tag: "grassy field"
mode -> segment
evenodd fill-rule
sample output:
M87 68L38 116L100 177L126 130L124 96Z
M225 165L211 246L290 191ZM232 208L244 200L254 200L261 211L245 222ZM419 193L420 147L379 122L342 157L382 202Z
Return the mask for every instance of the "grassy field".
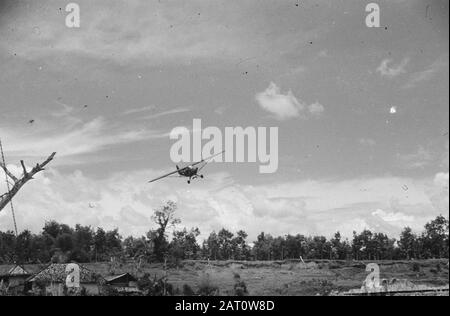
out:
M185 283L195 290L203 283L208 282L218 287L221 295L229 295L234 294L235 276L239 274L241 281L246 283L250 295L310 295L325 294L332 290L341 292L361 287L368 274L365 266L370 262L320 261L308 261L304 264L298 261L268 262L257 262L221 261L217 262L193 261L185 261L177 268L168 268L167 273L169 282L181 290ZM382 279L390 279L407 280L418 285L440 286L449 285L449 275L448 260L428 260L426 261L386 261L378 262ZM165 272L163 266L159 264L144 265L138 271L134 265L125 264L116 268L115 273L134 271L135 274L149 273L158 276L163 276ZM103 274L108 273L109 264L104 264L101 269ZM91 265L93 270L98 271L102 264L95 264Z
M370 262L318 261L308 261L304 263L298 261L291 260L280 262L250 262L228 261L211 262L201 261L184 261L177 267L170 267L165 272L163 264L144 264L139 267L133 262L112 264L108 263L96 263L84 264L85 267L104 276L128 272L141 278L146 273L162 278L167 272L168 280L181 294L185 284L197 291L200 285L206 283L219 288L219 295L233 295L237 274L246 285L250 295L297 295L323 295L333 291L345 291L361 288L363 281L367 278L366 265ZM381 279L388 279L407 280L416 285L439 286L445 286L449 284L449 273L448 260L428 260L426 261L386 261L376 262L380 265ZM25 266L31 272L35 272L44 266Z
M315 261L303 263L296 261L286 261L282 262L213 262L209 264L205 262L185 262L182 268L168 271L169 280L177 286L181 286L185 283L197 288L200 281L208 274L211 282L220 287L220 294L224 295L233 294L233 287L235 283L234 275L238 274L247 285L250 295L309 295L326 294L331 291L345 291L361 287L368 274L365 270L367 263L359 262ZM448 261L436 260L437 261L406 262L377 262L380 266L382 279L396 279L401 280L405 279L417 285L441 286L449 284L449 278Z

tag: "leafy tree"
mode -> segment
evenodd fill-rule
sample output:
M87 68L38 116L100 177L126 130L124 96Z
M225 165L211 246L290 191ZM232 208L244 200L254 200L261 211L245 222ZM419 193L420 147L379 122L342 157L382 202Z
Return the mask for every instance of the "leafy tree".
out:
M34 236L32 234L29 230L26 230L19 234L16 239L15 256L16 256L18 261L21 262L25 262L27 263L32 262L33 258L36 254L33 249L32 244L33 246L33 240Z
M233 250L233 255L234 259L239 260L249 260L250 258L250 248L247 244L246 239L248 238L248 234L244 231L243 232L242 230L237 232L237 236L232 240Z
M105 236L107 253L110 256L115 256L121 253L122 251L122 238L119 233L119 229L115 229L111 231L107 231Z
M126 238L123 243L123 250L125 254L126 257L135 259L144 257L144 258L148 259L151 257L151 253L152 249L151 250L150 244L146 239L145 237L137 238L131 236L127 238Z
M73 236L67 233L63 233L56 238L55 244L56 248L57 248L64 252L68 252L73 250L74 244L72 237Z
M77 224L75 228L74 237L75 249L82 251L86 253L89 253L94 245L94 237L95 233L94 232L90 226L82 226Z
M286 252L286 246L285 244L286 242L284 237L277 237L272 240L270 246L270 255L271 253L272 260L282 260L285 258Z
M51 222L46 222L45 225L43 229L43 233L49 236L54 239L56 239L61 232L60 229L60 225L55 221L49 221Z
M220 249L219 238L216 232L212 232L206 241L204 241L202 251L204 259L205 258L213 260L219 260L220 258Z
M34 257L30 258L30 263L45 263L50 262L53 242L50 237L42 234L38 234L40 235L34 235L32 241L33 256Z
M95 261L102 261L107 259L106 257L107 251L106 232L101 228L97 228L97 230L94 237L94 253Z
M419 240L417 235L413 233L412 229L410 227L406 227L401 233L399 243L399 247L402 254L402 255L408 259L411 259L418 258L419 246Z
M339 232L329 240L322 236L308 237L299 234L276 237L263 233L259 235L251 248L247 243L248 234L241 230L235 234L225 229L218 233L212 232L200 248L197 242L200 233L198 229L175 231L170 242L167 236L169 228L173 227L180 221L175 218L176 204L171 202L155 212L154 221L158 224L157 229L149 231L146 237L135 238L129 237L122 241L118 229L109 231L99 228L95 231L90 227L78 225L74 228L54 221L46 223L41 233L37 234L26 231L17 236L12 232L0 232L0 263L39 263L76 261L80 263L94 261L107 261L112 256L116 256L139 259L144 258L150 260L154 259L163 260L169 254L171 259L178 261L186 259L243 260L270 260L297 259L301 256L305 259L324 259L389 260L419 258L449 258L449 220L441 216L426 224L424 232L418 236L408 227L402 231L398 244L395 240L382 233L375 233L369 230L354 233L352 241L344 240Z
M197 238L200 234L199 228L192 229L188 232L186 228L181 231L175 231L174 233L172 242L170 244L170 250L171 256L179 260L192 259L198 259L200 251L200 247L197 242Z
M372 240L373 236L372 232L366 229L358 235L356 231L353 234L353 241L352 245L353 253L353 258L357 260L373 260L373 253L374 253Z
M441 215L436 218L436 219L425 225L425 231L422 236L423 241L423 245L425 249L427 257L440 258L449 257L449 222L446 218Z
M307 252L306 245L307 238L305 236L301 235L291 236L293 235L288 235L287 237L286 235L284 254L284 258L294 259L298 259L301 257L306 257Z
M343 241L342 236L340 232L337 232L331 240L332 254L331 259L344 260L346 260L351 253L351 247L348 241L347 240Z
M257 260L272 260L272 248L271 246L273 242L273 237L270 235L266 235L263 231L257 238L257 240L254 244L253 252L256 259Z
M175 202L169 201L166 205L159 209L155 210L152 220L154 221L158 228L154 231L149 232L148 237L153 243L154 247L154 252L155 256L158 261L163 261L167 253L168 249L169 243L167 239L167 230L175 226L180 223L180 220L175 217L177 206Z
M15 261L16 259L15 253L16 245L16 237L14 233L15 232L9 231L4 233L0 231L0 262L5 263L10 263Z
M375 260L393 260L395 256L396 258L395 250L395 246L396 240L394 239L390 239L387 235L380 233L375 233L373 236L372 245L372 249L373 253L372 255Z
M225 229L222 229L218 234L219 247L220 251L220 256L221 260L227 260L232 259L233 251L233 245L232 241L234 236L234 234Z

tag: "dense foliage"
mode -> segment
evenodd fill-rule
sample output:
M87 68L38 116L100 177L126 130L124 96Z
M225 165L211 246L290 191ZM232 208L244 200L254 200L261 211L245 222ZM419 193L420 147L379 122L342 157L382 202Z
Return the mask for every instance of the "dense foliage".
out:
M360 233L354 233L352 240L343 239L339 232L331 240L322 236L308 237L303 235L275 237L262 232L251 245L247 242L248 234L242 230L235 234L225 229L212 233L200 246L198 239L200 232L198 228L177 230L180 220L175 217L176 203L170 202L160 209L156 210L152 218L157 228L140 238L130 237L123 239L118 230L105 231L101 227L95 230L91 227L77 225L73 228L53 221L46 223L41 233L33 234L26 230L16 237L13 232L0 232L0 263L38 263L75 261L80 263L104 261L108 261L112 258L133 259L149 261L161 261L168 260L172 262L189 259L231 260L265 260L304 259L365 260L387 260L410 259L449 258L449 221L441 215L426 225L422 234L416 234L408 227L404 229L398 241L380 233L376 233L366 230ZM171 238L167 235L170 228L174 230Z

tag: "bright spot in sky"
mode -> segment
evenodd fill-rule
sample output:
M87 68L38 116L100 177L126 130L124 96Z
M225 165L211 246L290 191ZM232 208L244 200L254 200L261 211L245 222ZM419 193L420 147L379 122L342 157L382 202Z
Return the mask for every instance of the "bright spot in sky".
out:
M397 107L391 107L390 112L392 114L396 114L397 112Z

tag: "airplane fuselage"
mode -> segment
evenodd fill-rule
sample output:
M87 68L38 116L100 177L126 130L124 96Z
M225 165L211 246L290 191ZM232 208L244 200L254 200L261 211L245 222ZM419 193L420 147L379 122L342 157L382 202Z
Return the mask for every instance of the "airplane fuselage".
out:
M198 176L198 168L187 168L179 171L179 175L184 177L193 178L197 176Z
M189 178L188 182L190 185L191 181L191 180L199 178L199 177L203 179L204 178L203 175L199 175L198 172L199 172L199 168L195 167L188 167L184 169L180 169L177 165L178 173L179 175L183 177Z

